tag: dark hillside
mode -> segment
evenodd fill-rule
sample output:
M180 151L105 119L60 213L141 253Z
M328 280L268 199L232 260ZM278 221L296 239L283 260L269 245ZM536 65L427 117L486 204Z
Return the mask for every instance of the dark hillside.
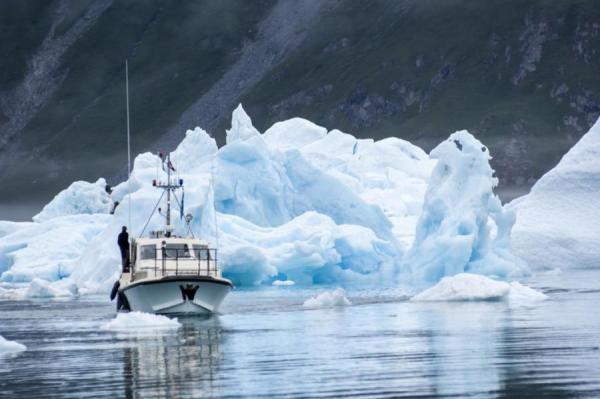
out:
M124 58L130 61L133 147L136 152L159 148L170 149L182 138L185 129L200 125L222 140L233 108L241 101L261 131L277 120L300 115L329 128L338 128L361 137L399 136L429 149L456 129L469 129L490 147L503 189L523 191L558 161L600 115L600 2L593 0L459 0L359 1L343 0L177 1L66 0L30 1L0 1L0 54L4 60L0 69L0 184L7 188L0 198L0 219L27 216L73 180L120 176L125 165Z

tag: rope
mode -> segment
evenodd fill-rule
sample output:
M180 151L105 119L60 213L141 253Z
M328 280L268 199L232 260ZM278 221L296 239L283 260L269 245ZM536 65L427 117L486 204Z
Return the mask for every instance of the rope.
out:
M165 191L163 191L153 210L143 228L138 238L141 238L152 217L154 214L164 195Z

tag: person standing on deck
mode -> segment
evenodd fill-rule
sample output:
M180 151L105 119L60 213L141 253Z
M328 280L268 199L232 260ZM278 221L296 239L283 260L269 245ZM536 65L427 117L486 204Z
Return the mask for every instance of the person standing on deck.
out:
M123 272L128 271L129 265L129 252L130 248L129 241L129 237L126 226L122 226L122 232L118 236L118 245L120 249L121 255Z

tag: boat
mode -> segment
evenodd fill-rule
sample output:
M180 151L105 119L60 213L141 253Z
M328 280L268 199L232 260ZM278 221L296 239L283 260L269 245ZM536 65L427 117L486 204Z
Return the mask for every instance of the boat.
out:
M192 216L186 214L185 219L189 234L185 236L175 236L171 224L171 197L180 203L174 192L183 188L183 179L171 179L172 166L168 154L163 162L167 167L167 182L153 181L153 186L164 191L166 195L166 212L164 216L166 223L163 230L150 232L149 237L139 238L132 240L130 266L123 271L116 285L118 311L138 311L159 314L210 314L216 312L226 296L233 287L232 281L222 277L218 262L217 248L211 248L209 242L195 237L189 227ZM162 214L159 204L164 196L162 194L155 208Z
M184 215L183 198L179 201L177 191L184 189L183 180L171 176L175 169L168 155L159 154L167 177L166 183L153 179L153 186L163 191L154 209L148 219L148 223L157 211L165 220L164 229L150 232L149 237L143 237L145 226L138 238L131 241L128 261L111 293L111 300L117 297L117 312L136 311L168 315L182 314L201 315L208 315L216 312L226 296L233 288L232 282L222 277L217 258L217 248L211 248L209 242L195 237L190 226L192 215ZM176 237L171 221L171 200L178 202L181 221L185 221L188 235ZM131 160L129 124L129 99L128 68L126 60L125 64L126 78L128 174L131 182ZM166 193L166 212L164 215L159 206ZM131 227L131 201L129 201L129 224Z

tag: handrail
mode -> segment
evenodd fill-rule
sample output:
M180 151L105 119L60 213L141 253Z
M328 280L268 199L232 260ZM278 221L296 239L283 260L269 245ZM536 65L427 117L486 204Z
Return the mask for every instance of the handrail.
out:
M154 274L155 278L159 274L158 265L159 260L161 264L160 274L163 276L170 275L191 275L219 277L217 257L217 250L214 248L196 248L190 251L178 248L151 248L147 248L146 251L150 251L150 257L148 252L142 253L145 257L140 256L136 258L139 263L138 271L149 270L148 264L144 269L141 265L144 262L154 262ZM152 270L152 265L149 269Z

